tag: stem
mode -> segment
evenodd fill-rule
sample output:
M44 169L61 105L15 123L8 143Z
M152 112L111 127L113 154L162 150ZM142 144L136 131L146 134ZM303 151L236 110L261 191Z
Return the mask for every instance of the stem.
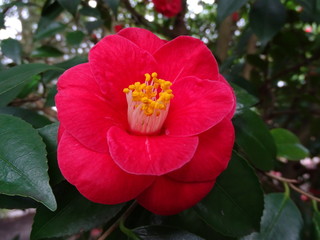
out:
M313 209L317 212L319 212L318 205L317 206L317 201L313 199L312 198L312 203Z
M291 183L296 183L299 182L295 179L291 179L285 178L271 174L272 173L265 172L266 175L277 180L282 181L280 182Z
M290 198L290 189L287 182L283 182L285 190L285 193L284 193L287 199Z
M98 239L98 240L102 240L106 239L120 224L120 229L122 224L123 225L124 220L125 221L135 208L138 205L136 201L134 201L124 213L104 232Z
M288 184L291 188L297 192L302 194L306 196L315 201L320 202L320 198L316 197L309 193L302 190L298 187L292 184L293 183L288 183Z

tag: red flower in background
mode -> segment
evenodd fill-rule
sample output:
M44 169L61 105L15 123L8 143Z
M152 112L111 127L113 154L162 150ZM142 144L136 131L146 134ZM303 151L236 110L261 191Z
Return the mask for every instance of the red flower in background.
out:
M121 24L118 24L114 26L114 32L117 33L125 27Z
M182 9L182 4L181 0L152 0L153 4L154 2L155 10L158 12L162 14L167 17L173 17L179 13Z
M218 175L226 168L230 158L234 140L234 130L231 121L235 108L235 99L232 89L219 73L217 63L209 49L199 40L185 35L168 42L162 40L147 30L135 28L126 28L115 35L107 36L91 49L89 56L89 63L81 64L66 71L59 79L56 101L60 123L59 133L58 162L64 177L86 197L95 202L107 204L115 204L135 199L147 209L157 214L166 215L177 213L192 206L202 199L212 188Z

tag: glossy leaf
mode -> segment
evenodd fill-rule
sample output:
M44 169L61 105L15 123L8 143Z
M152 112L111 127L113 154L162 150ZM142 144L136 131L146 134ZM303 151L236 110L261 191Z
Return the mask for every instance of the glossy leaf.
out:
M241 115L237 115L234 120L234 123L236 131L236 142L243 150L252 164L256 167L262 170L267 171L273 169L275 161L276 155L276 147L273 138L264 122L262 120L257 114L252 111L248 109L244 109Z
M63 55L63 52L62 52L58 49L54 47L50 46L42 46L36 49L31 53L32 57L59 57Z
M110 205L97 204L88 200L78 193L76 189L68 185L61 190L57 192L58 208L55 212L51 212L43 207L38 208L35 216L31 234L31 239L33 240L37 239L67 236L96 227L108 222L117 215L124 206L124 204Z
M72 46L76 46L80 44L83 40L85 35L82 31L75 31L71 32L68 32L66 35L67 43Z
M60 5L74 16L76 15L77 11L77 9L81 1L82 0L71 0L73 1L67 0L58 0L58 1Z
M39 26L34 36L35 41L36 40L40 40L54 35L59 32L63 31L66 27L66 25L59 22L53 21L44 17L45 18L41 18L41 23L40 21Z
M132 231L137 235L138 235L140 239L145 240L151 240L149 239L156 240L168 239L173 240L182 240L180 239L189 240L200 240L204 239L191 233L183 230L167 226L158 225L154 225L152 226L145 226L133 229Z
M47 154L49 169L48 174L49 172L51 186L61 182L64 178L61 173L58 165L57 158L57 135L59 123L53 123L51 124L46 126L42 128L38 129L38 131L43 140L46 145Z
M73 58L66 61L61 62L54 65L55 66L60 69L58 70L50 70L43 73L43 81L46 83L50 82L51 80L55 79L61 75L64 71L65 70L79 64L87 62L87 57L79 56L77 56Z
M320 213L317 211L315 211L313 217L312 222L313 220L314 230L314 234L316 238L316 239L320 239Z
M104 1L111 9L115 16L117 16L119 4L120 4L120 0L104 0Z
M9 115L4 115L0 114L0 142L1 142L0 149L0 180L1 184L0 189L0 193L10 195L16 195L30 197L42 203L52 211L56 210L56 202L49 183L49 178L47 172L48 169L46 156L45 145L35 129L33 129L31 125L20 119Z
M237 108L236 106L237 112L241 111L241 109L250 107L258 103L258 99L252 95L247 92L246 90L235 84L231 83L231 85L236 95L237 103Z
M218 22L221 22L228 16L243 6L248 0L221 0L223 1L218 1L217 18Z
M259 230L263 207L263 193L259 181L252 168L248 165L246 161L238 155L234 153L228 167L218 178L213 190L199 203L195 207L196 211L204 221L214 229L226 236L239 237Z
M4 55L9 58L12 59L15 63L20 64L21 64L22 50L22 48L20 42L14 39L9 38L9 39L2 40L1 45L1 50L3 54Z
M286 17L286 9L279 0L258 0L254 3L250 12L249 19L249 23L253 31L263 43L267 42L282 28L285 23Z
M0 106L5 106L17 96L21 90L21 86L27 82L33 76L45 71L50 70L59 70L59 68L39 63L33 63L29 64L25 64L14 67L0 72ZM13 90L16 88L20 91L16 91L12 94L11 90Z
M5 24L4 15L1 11L0 13L0 29L5 29Z
M273 137L277 147L277 156L279 157L283 157L290 160L300 160L308 156L309 155L309 151L300 143L300 141L296 135L295 135L291 132L285 129L279 128L278 128L270 130Z
M260 233L254 233L241 239L242 240L282 240L286 239L295 240L300 240L300 232L303 226L303 220L299 210L294 203L289 197L284 194L280 193L273 193L265 196L265 208L262 219L261 224L261 229Z
M41 115L34 111L26 109L15 107L0 107L0 114L6 114L18 117L24 120L29 123L35 128L39 128L49 124L52 123L49 119L42 115Z

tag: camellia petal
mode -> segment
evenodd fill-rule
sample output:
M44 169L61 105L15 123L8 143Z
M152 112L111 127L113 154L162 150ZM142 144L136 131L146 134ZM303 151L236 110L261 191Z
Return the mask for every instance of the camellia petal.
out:
M167 175L171 177L178 181L189 182L201 182L208 181L216 179L221 172L225 170L231 157L232 150L234 142L235 135L234 134L234 128L231 121L229 119L225 119L215 126L209 130L199 135L199 145L195 154L191 161L181 168Z
M108 154L103 154L91 151L75 140L71 135L66 132L64 132L58 147L58 163L63 176L71 183L76 186L82 195L94 202L108 204L116 204L128 201L134 198L147 188L154 181L154 177L150 176L140 176L128 174L120 169L113 161Z
M58 87L58 93L55 98L58 111L58 117L65 129L79 141L86 146L95 151L102 152L108 152L108 146L106 140L107 131L110 127L115 125L125 127L127 126L126 117L126 109L122 111L114 107L100 91L91 73L89 64L85 63L76 66L68 70L59 78Z
M175 95L171 102L169 113L165 122L164 125L167 135L178 136L192 136L204 132L218 123L228 115L232 109L234 102L233 94L229 86L221 81L214 81L204 80L194 77L186 77L175 82L172 87L172 90Z
M181 0L152 0L154 4L155 8L156 11L163 14L164 16L168 17L172 17L178 14L182 9L182 4Z
M172 137L164 135L156 136L139 136L131 135L119 128L113 126L108 132L108 143L111 156L118 166L128 173L143 175L154 175L159 176L180 168L192 159L198 144L198 137Z
M161 39L151 32L145 29L137 28L125 28L117 34L128 39L134 43L141 48L147 51L152 54L156 51L167 42Z
M156 214L163 215L169 215L176 214L180 212L193 206L209 193L213 186L215 181L204 182L196 183L186 183L175 181L169 178L163 176L158 178L152 185L137 198L138 203L142 205L143 207Z
M145 50L139 47L134 43L124 37L117 35L112 35L104 38L92 48L89 54L89 61L93 74L103 93L109 96L110 101L120 109L127 109L127 103L122 90L135 82L145 80L144 74L157 71L157 65L152 55Z
M216 61L210 50L206 46L203 42L198 39L186 36L180 36L162 46L154 55L155 58L159 64L163 74L161 77L169 81L174 82L176 79L185 77L186 76L194 76L203 79L218 80L218 66Z

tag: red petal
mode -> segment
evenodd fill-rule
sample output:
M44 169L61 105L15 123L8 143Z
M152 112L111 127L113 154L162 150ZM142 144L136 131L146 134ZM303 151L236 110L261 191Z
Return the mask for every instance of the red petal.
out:
M154 56L162 70L160 77L166 80L173 82L177 79L187 76L194 76L199 78L204 79L218 80L218 66L216 61L210 50L207 47L201 40L192 37L184 36L180 36L164 45L154 54Z
M72 135L79 141L87 147L95 151L104 152L108 152L108 147L106 139L107 130L114 125L126 127L127 124L126 109L122 110L114 107L104 95L102 94L91 73L89 63L78 65L68 70L59 78L58 85L58 93L56 96L56 103L58 111L58 117L65 130Z
M147 73L157 72L155 61L151 54L139 47L131 41L119 35L112 35L104 38L92 48L89 54L89 62L95 78L102 91L107 94L112 102L120 109L127 109L127 102L123 89L137 81L144 82L145 78L144 74Z
M174 96L171 102L168 115L164 125L166 129L166 134L174 136L189 136L198 134L207 130L217 124L229 114L233 107L234 103L234 98L230 86L220 81L215 81L203 80L193 77L184 77L186 78L180 79L173 84L172 89Z
M134 43L141 48L147 51L152 54L157 50L163 45L165 44L165 41L164 41L151 32L147 30L139 28L126 28L121 31L117 34L128 39Z
M193 156L197 147L198 141L198 137L170 137L165 135L157 136L137 136L131 135L119 128L114 127L109 130L107 137L111 156L118 166L128 173L146 175L155 175L159 176L169 172L180 168L189 161Z
M115 204L128 201L133 199L148 187L154 181L154 177L132 175L123 171L116 165L108 154L103 154L92 151L86 148L72 137L71 135L65 132L62 137L58 149L58 161L60 169L65 178L72 184L76 186L80 193L90 200L98 203L109 204Z
M219 74L219 81L221 81L225 83L229 86L230 86L230 88L232 91L234 99L234 103L233 107L231 111L227 116L228 119L232 119L232 118L234 115L236 108L236 96L232 88L223 76L224 75Z
M220 174L221 172L225 170L231 157L234 140L234 129L232 124L229 119L225 119L215 126L209 130L199 135L199 144L196 152L192 160L180 169L168 174L171 177L178 181L193 182L202 182L216 179Z
M186 183L178 182L168 178L164 177L159 177L154 183L154 184L141 194L137 199L138 203L142 205L143 207L156 214L163 215L171 215L176 214L195 205L197 203L210 192L215 182L215 181L196 183Z

